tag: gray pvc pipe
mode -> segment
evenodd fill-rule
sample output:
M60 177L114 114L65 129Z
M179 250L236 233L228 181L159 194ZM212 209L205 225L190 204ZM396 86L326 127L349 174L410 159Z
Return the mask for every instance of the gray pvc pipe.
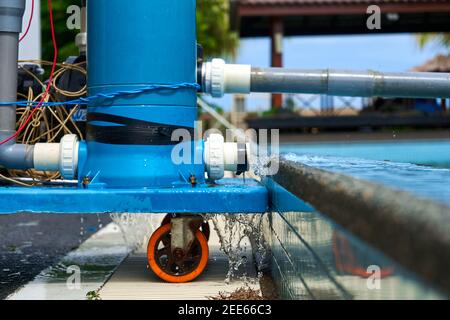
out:
M18 33L4 32L0 32L0 101L4 102L11 101L16 101L17 97L17 77L18 71L17 67L18 53ZM0 106L0 138L7 138L15 132L16 124L16 105L10 105L8 106Z
M22 24L22 18L25 7L25 0L0 0L0 102L15 102L17 98L17 79L18 43L18 39ZM12 169L28 169L34 167L33 160L33 146L16 144L14 139L9 142L0 146L0 167ZM16 105L10 105L8 106L0 106L0 142L14 134L16 126Z
M34 168L34 146L30 145L22 144L11 144L7 145L0 146L0 167L11 169L20 169L22 170Z
M314 70L271 68L252 68L251 77L251 92L281 93L325 94L339 96L374 97L393 97L416 98L450 98L450 73L382 73L374 71L357 72L351 71L341 71L328 69L324 70Z
M0 0L0 31L5 32L20 33L22 29L22 19L25 9L26 0Z

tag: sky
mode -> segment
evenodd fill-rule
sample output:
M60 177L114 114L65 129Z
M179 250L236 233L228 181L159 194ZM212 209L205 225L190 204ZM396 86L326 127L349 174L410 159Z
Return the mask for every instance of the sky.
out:
M371 69L381 71L407 71L414 67L422 64L439 53L446 53L436 45L430 45L422 49L418 47L413 34L379 34L373 35L327 36L309 36L284 38L284 68L304 68L308 69L327 68L355 70L362 70ZM257 39L242 39L235 63L250 64L254 66L265 67L270 66L270 43L268 38L261 38ZM261 94L252 94L247 101L247 111L267 110L269 106L269 99L267 95ZM232 103L232 99L230 95L221 99L207 99L221 105L226 111L230 110Z

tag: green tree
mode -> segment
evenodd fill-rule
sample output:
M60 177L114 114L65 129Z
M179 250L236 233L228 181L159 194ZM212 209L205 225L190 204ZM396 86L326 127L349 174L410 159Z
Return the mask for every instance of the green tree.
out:
M66 25L67 19L69 17L66 12L67 8L71 5L80 5L82 1L68 0L52 0L54 24L55 24L55 30L58 47L59 61L64 61L66 57L73 55L78 55L78 50L74 42L76 34L80 31L76 30L69 30ZM53 60L53 46L51 36L51 32L49 20L49 15L47 1L41 1L41 21L42 43L42 56L44 60Z
M229 19L229 0L197 0L197 26L198 42L203 45L205 54L208 57L224 55L234 57L238 45L238 36L235 32L230 32ZM78 31L76 30L69 30L66 25L68 14L65 12L70 5L78 5L82 2L79 0L53 0L53 12L59 51L59 62L71 55L78 55L78 50L73 42ZM51 60L53 56L53 50L50 32L50 26L48 16L48 8L45 1L42 1L41 11L42 23L42 55L45 60Z
M450 33L424 33L417 35L417 41L420 47L420 48L424 48L426 45L431 44L436 44L440 47L450 49Z
M223 56L234 57L239 43L239 36L234 32L230 32L229 5L229 0L197 0L197 32L198 42L203 46L206 57Z

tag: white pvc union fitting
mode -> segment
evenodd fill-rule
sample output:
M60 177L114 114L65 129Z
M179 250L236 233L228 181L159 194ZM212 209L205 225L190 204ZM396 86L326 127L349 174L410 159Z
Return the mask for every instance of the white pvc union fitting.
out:
M204 153L204 157L206 168L207 175L210 180L216 180L220 179L224 177L225 168L224 163L225 156L224 155L224 137L220 134L211 134L208 138L205 143Z
M235 172L239 172L239 164L243 165L245 164L239 162L246 162L246 159L241 159L240 154L241 151L246 158L248 155L249 145L242 145L246 148L239 151L239 144L232 142L225 142L224 137L220 134L211 134L208 138L205 143L204 158L206 166L206 171L210 180L218 180L223 178L226 171Z
M59 166L61 175L66 179L72 179L76 178L78 166L78 161L79 141L77 135L66 135L61 139L60 146L60 162Z
M66 135L62 138L60 143L40 143L35 145L34 150L34 169L41 171L59 171L64 179L72 179L76 178L78 163L78 157L79 141L77 135Z
M223 59L214 59L210 62L208 62L203 65L204 80L205 92L210 94L213 97L220 98L226 93L236 93L249 94L251 89L251 65L226 64Z

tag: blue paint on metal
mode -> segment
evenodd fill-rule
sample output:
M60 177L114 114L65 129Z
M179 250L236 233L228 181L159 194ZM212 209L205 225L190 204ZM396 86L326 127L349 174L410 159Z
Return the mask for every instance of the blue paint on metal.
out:
M33 188L5 187L0 189L0 197L2 201L0 208L0 214L8 214L25 212L32 213L62 213L66 214L77 213L163 213L267 213L268 194L267 189L259 183L250 179L223 179L214 186L205 185L194 187L125 189L93 189L45 187Z
M134 0L132 4L126 6L122 0L97 0L88 2L88 74L88 85L89 95L108 94L120 91L139 90L150 85L165 85L196 82L196 0L177 1L173 0ZM176 164L171 160L173 145L125 145L107 144L88 140L85 164L79 169L79 178L88 177L94 180L90 187L109 188L169 187L172 185L187 184L190 175L195 175L199 185L204 183L204 165L202 157L196 164ZM196 90L193 86L174 90L166 90L146 92L138 95L93 100L88 107L88 113L100 113L180 127L194 128L197 117ZM195 148L203 144L191 142L192 160Z
M94 185L99 183L105 187L126 188L157 186L167 187L173 184L188 183L190 175L195 175L199 184L204 182L204 166L202 154L203 150L201 141L189 142L191 164L174 164L172 157L173 145L152 146L144 145L114 145L101 143L93 141L87 141L87 159L84 166L80 166L79 175L80 182L86 176L97 177ZM90 112L99 112L148 121L163 123L167 116L171 116L171 125L186 127L192 127L196 119L197 114L192 112L192 107L186 107L168 108L164 106L153 106L147 108L143 106L116 106L108 108L101 107L95 108L90 108ZM196 158L201 161L194 163Z

